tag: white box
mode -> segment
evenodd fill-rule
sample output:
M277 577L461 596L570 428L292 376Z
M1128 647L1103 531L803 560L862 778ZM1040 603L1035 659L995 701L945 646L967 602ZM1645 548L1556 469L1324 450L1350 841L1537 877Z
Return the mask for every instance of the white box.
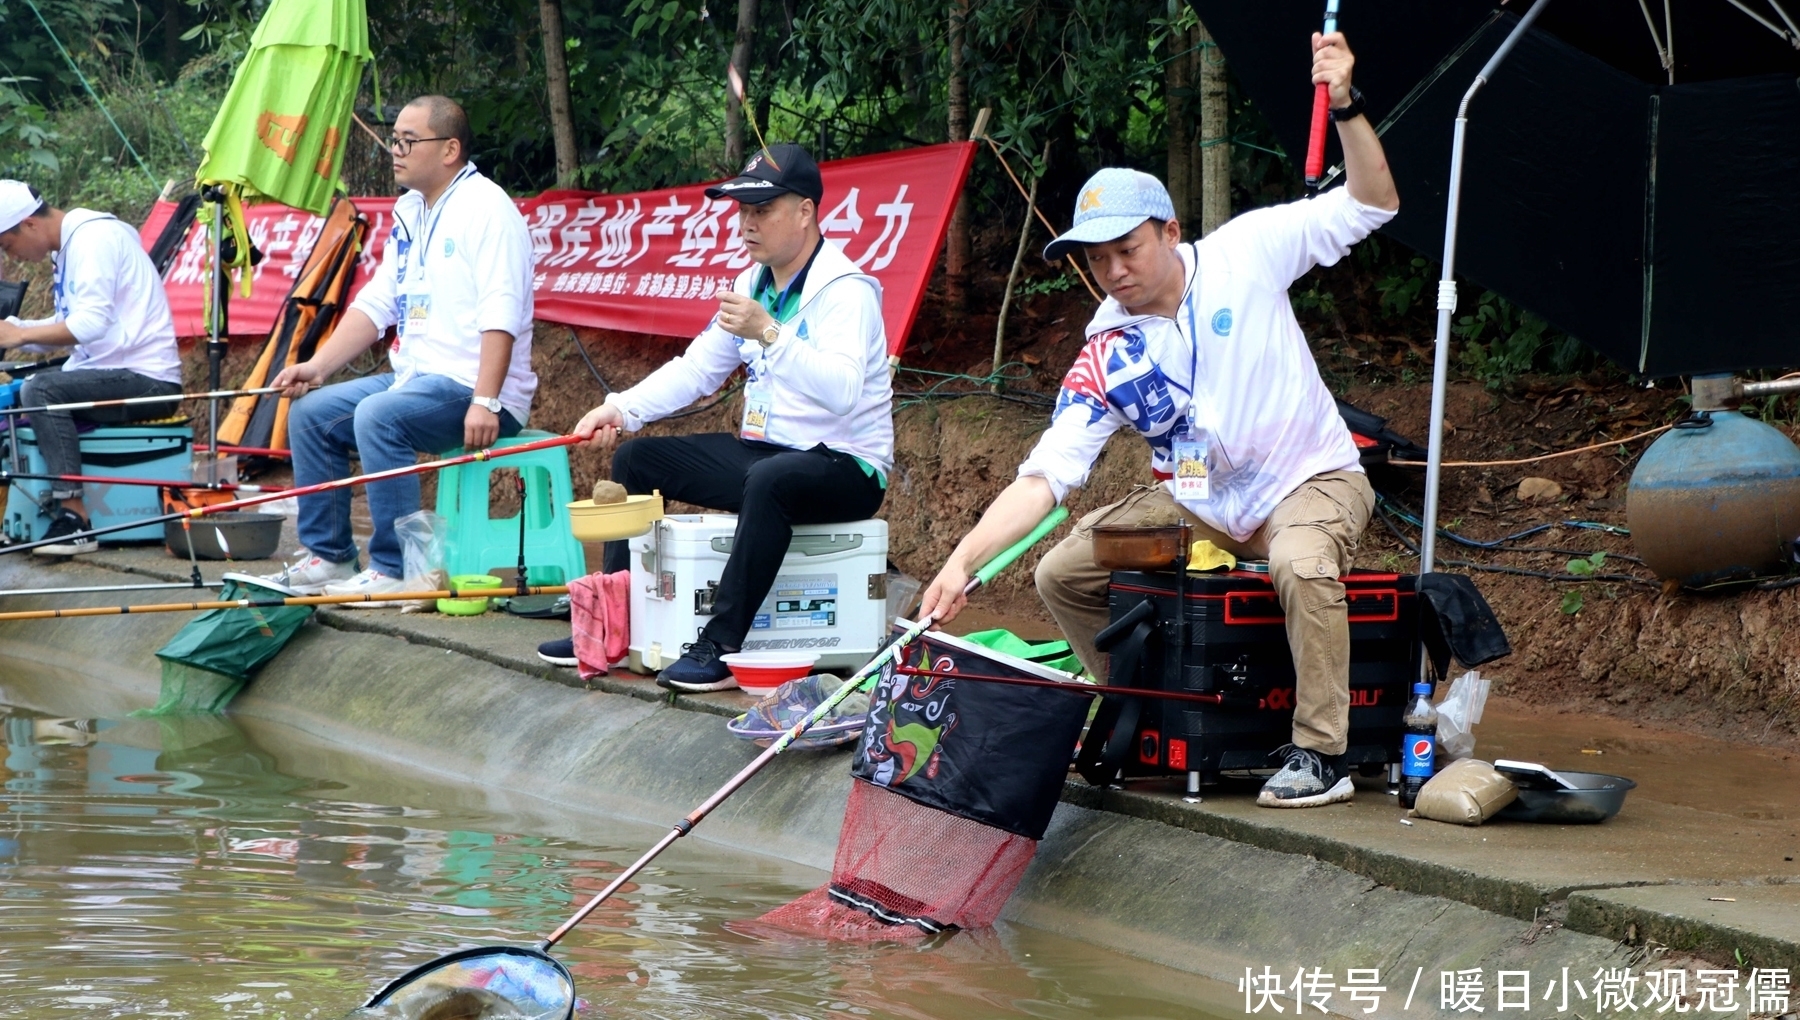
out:
M863 666L886 642L887 523L878 519L846 523L796 526L783 565L744 642L744 651L801 650L820 652L819 669L853 669ZM641 673L655 672L679 658L682 646L692 642L712 617L712 596L731 550L737 523L735 514L668 515L644 535L631 539L630 668Z

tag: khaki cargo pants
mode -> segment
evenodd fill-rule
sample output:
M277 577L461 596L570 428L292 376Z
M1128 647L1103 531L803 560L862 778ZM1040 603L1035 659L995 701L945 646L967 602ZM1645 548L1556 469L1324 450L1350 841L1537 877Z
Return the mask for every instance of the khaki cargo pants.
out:
M1124 499L1084 516L1069 537L1044 556L1035 574L1039 594L1091 676L1106 678L1107 659L1093 647L1094 636L1108 623L1107 590L1110 572L1094 563L1091 528L1104 524L1133 524L1148 518L1167 520L1170 509L1181 510L1194 534L1243 559L1268 559L1273 584L1286 617L1287 633L1297 678L1292 742L1323 754L1342 754L1346 750L1349 706L1349 629L1345 590L1338 577L1350 570L1360 537L1371 516L1375 496L1363 472L1336 471L1312 477L1281 501L1260 529L1246 542L1237 542L1179 508L1164 485L1139 486Z

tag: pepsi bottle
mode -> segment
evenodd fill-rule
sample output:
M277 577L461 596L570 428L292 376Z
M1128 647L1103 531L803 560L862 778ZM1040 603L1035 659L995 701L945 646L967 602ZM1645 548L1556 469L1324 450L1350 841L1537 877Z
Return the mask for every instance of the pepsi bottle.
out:
M1399 794L1399 803L1402 808L1410 809L1414 806L1419 791L1433 775L1438 715L1430 700L1432 686L1424 681L1413 684L1413 696L1403 716L1402 762L1402 782Z

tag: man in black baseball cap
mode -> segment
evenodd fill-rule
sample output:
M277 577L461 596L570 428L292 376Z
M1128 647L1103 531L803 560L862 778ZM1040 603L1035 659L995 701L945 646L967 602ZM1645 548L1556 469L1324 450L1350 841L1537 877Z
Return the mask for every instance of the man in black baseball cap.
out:
M819 223L823 187L817 164L796 144L777 144L755 154L739 176L706 190L709 198L737 200L739 235L753 262L720 297L719 313L684 353L630 389L612 393L573 429L591 448L601 448L718 390L740 367L745 375L742 424L736 433L642 437L619 446L612 459L611 477L633 495L659 491L671 499L738 514L734 543L715 593L712 618L678 659L665 664L658 683L681 692L717 691L737 685L721 654L786 645L772 630L773 612L763 608L797 525L854 522L873 516L883 500L893 457L892 399L879 283L823 237ZM572 639L541 645L539 656L558 665L578 664ZM605 571L611 573L630 566L625 542L608 544Z
M792 193L819 203L824 199L822 181L817 165L803 147L792 143L778 143L755 153L737 177L706 189L706 197L714 199L729 198L746 205L755 205L767 202L783 194Z

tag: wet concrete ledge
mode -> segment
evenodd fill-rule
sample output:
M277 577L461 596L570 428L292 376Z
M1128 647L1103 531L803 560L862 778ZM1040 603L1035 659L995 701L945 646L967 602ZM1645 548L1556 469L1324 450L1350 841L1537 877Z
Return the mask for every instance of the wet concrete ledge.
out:
M1739 949L1761 966L1800 966L1800 937L1777 899L1758 912L1686 909L1708 899L1693 882L1748 887L1775 879L1665 856L1654 844L1665 819L1633 810L1590 833L1611 833L1596 851L1531 861L1501 827L1402 826L1378 786L1347 808L1273 813L1228 795L1187 806L1172 792L1095 790L1074 782L1032 869L1008 910L1009 918L1231 982L1248 967L1381 967L1384 974L1424 970L1427 1000L1435 971L1480 966L1580 973L1642 957L1623 938L1651 939L1725 962ZM491 616L475 620L344 609L323 611L233 704L234 713L288 724L326 740L478 784L521 790L567 806L665 826L701 800L751 757L755 749L724 737L717 716L735 714L748 699L737 693L674 698L648 682L603 678L592 688L535 658L536 643L567 633L562 624ZM700 828L701 839L829 868L847 789L844 755L785 755ZM153 652L191 617L183 613L0 623L0 653L76 676L101 676L147 706L159 687ZM52 566L0 556L0 587L117 583L121 575L93 562ZM8 598L3 609L192 600L192 592ZM167 560L164 575L180 581L181 567ZM1672 898L1641 896L1662 887Z

